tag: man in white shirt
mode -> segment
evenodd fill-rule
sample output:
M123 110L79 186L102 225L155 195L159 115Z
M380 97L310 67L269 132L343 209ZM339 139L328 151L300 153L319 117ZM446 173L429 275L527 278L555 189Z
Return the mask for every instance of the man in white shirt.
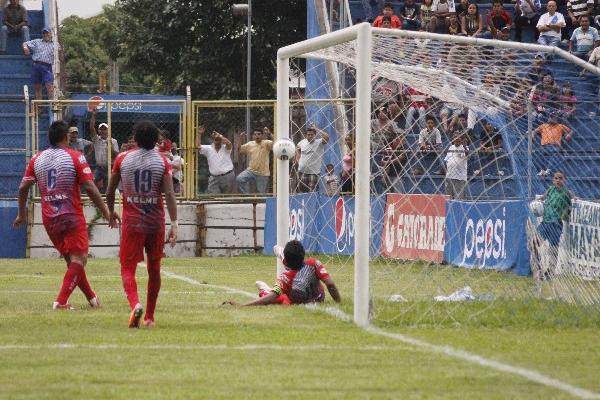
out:
M436 32L436 29L440 27L445 28L449 27L449 19L450 15L455 14L455 7L454 0L433 0L431 10L433 15L430 22L431 26L431 32Z
M550 46L558 46L561 39L561 29L565 27L566 23L563 15L557 11L557 6L556 1L550 0L547 4L547 8L548 12L542 15L539 19L537 24L537 28L540 33L538 40L539 44Z
M211 135L213 141L213 145L200 145L201 138L205 131L205 127L201 126L198 129L198 134L196 138L196 145L199 149L200 154L205 156L207 160L210 174L208 185L207 193L212 194L218 194L233 193L235 179L234 166L231 158L232 144L229 140L217 131L213 131Z
M94 181L100 192L104 194L108 181L108 172L109 168L108 159L108 126L105 122L98 125L98 134L95 127L96 119L96 110L94 110L90 119L90 137L93 145L95 158ZM119 150L117 139L111 138L111 165L119 152Z
M329 141L329 136L325 131L320 131L321 137L316 139L317 129L312 123L307 129L304 135L304 139L299 142L296 148L296 155L295 159L298 164L298 185L297 192L302 193L318 191L319 178L324 152L325 144Z
M426 127L419 134L418 142L419 146L419 161L420 167L417 167L415 171L415 175L422 174L424 169L429 173L442 173L433 170L439 166L439 153L442 145L441 134L438 128L435 127L435 120L433 116L430 115L426 117ZM423 158L430 159L429 155L433 156L433 162L429 165L423 165Z
M590 26L590 17L586 15L579 17L579 22L580 26L574 30L569 42L569 52L570 52L580 58L587 60L594 48L600 44L600 36L596 28Z
M449 196L453 199L463 199L465 194L465 190L468 176L467 173L468 148L465 142L466 139L462 133L454 133L452 144L449 148L444 160L446 163L446 183L445 194Z

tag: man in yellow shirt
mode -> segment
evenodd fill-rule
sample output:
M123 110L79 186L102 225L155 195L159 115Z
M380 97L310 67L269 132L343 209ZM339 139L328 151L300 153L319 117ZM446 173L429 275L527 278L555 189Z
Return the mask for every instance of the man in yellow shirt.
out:
M249 185L251 181L255 182L257 193L265 193L268 185L270 174L269 164L273 141L264 139L264 134L262 129L256 128L253 132L252 136L253 140L246 143L240 147L240 154L245 154L248 159L248 167L236 177L237 184L241 193L250 193ZM247 134L243 132L239 134L242 139Z

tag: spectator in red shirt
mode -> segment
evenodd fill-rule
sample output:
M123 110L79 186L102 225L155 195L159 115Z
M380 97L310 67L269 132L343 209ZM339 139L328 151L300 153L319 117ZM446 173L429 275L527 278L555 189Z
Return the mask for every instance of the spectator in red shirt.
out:
M402 21L398 16L394 15L394 11L391 3L385 3L383 10L383 15L378 16L373 23L373 27L383 27L383 23L384 17L389 17L391 20L391 28L397 29L401 29L402 25Z
M503 9L503 5L501 0L493 0L493 6L492 11L488 14L487 19L487 23L489 31L494 39L500 39L501 37L502 30L506 27L510 28L512 23L512 19L509 13Z

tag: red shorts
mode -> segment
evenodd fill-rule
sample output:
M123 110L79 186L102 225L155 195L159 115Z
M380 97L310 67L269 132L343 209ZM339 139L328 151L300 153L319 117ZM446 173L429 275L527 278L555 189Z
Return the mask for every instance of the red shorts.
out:
M89 245L88 234L86 225L79 226L74 229L68 228L65 226L54 226L44 224L48 235L54 246L63 257L73 254L78 254L87 255L88 253Z
M276 299L274 303L275 304L291 305L292 303L288 296L285 294L280 294ZM259 297L263 297L269 294L271 292L269 291L261 290L259 293Z
M154 260L160 260L163 255L165 239L164 229L158 232L152 233L133 232L127 231L123 228L121 232L120 253L120 261L122 265L141 262L144 258L144 248L149 259Z

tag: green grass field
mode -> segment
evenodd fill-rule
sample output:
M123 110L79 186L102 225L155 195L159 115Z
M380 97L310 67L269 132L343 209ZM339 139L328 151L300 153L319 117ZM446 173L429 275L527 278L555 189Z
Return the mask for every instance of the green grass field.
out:
M514 398L543 399L599 396L598 368L600 361L599 320L596 313L579 310L573 318L565 318L571 310L532 300L522 301L440 305L419 301L389 305L378 298L375 325L385 332L467 352L517 368L536 372L560 384L544 383L502 369L491 368L415 344L366 331L318 309L278 306L247 308L219 305L226 299L247 300L246 292L255 293L254 280L274 281L273 257L246 257L224 258L164 259L163 280L154 329L127 330L128 308L121 286L117 260L90 259L87 269L90 282L103 301L102 309L90 309L81 293L76 291L70 301L78 310L54 312L50 309L62 278L64 264L58 260L0 260L0 398L21 399L94 398L185 398L385 398L389 399L422 398L501 399ZM329 268L340 287L344 301L340 310L352 314L352 269L339 264ZM481 285L528 290L526 278L504 278L499 275L494 279L481 279ZM443 282L442 277L417 265L407 267L401 278L425 276ZM138 268L140 296L145 296L145 269ZM392 291L381 282L381 292ZM575 389L560 389L561 383ZM389 265L382 273L391 274Z

